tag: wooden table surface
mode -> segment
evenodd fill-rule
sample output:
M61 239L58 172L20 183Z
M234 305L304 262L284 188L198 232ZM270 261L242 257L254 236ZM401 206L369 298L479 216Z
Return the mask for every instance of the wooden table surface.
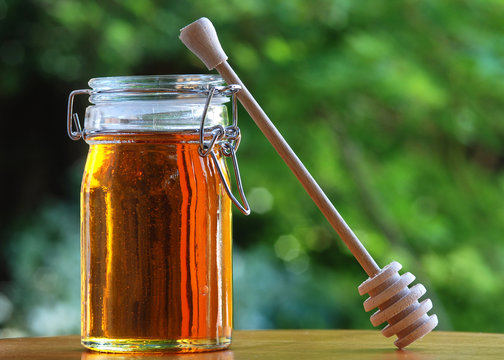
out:
M396 350L391 339L384 338L378 331L370 330L265 330L263 331L235 331L233 335L233 343L230 350L206 353L173 355L115 354L100 353L88 351L80 346L80 336L0 339L0 359L61 360L159 360L163 359L194 360L250 360L257 359L266 360L270 359L281 360L308 359L312 360L325 359L378 359L382 360L395 359L423 360L444 359L483 359L487 360L504 359L504 334L493 334L435 331L402 351Z

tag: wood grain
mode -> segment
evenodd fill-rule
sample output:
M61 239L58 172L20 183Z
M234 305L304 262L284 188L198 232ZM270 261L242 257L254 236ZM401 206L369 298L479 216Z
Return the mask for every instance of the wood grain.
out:
M4 339L0 339L0 359L25 360L125 360L130 359L155 360L168 359L191 360L249 360L253 359L270 360L294 360L298 359L323 360L329 359L396 360L432 360L457 359L461 360L478 359L492 360L504 358L504 334L435 331L427 337L414 343L408 350L393 350L389 342L375 330L264 330L262 331L234 331L233 344L230 350L209 353L191 354L168 354L154 355L132 354L110 354L91 352L81 347L79 336Z

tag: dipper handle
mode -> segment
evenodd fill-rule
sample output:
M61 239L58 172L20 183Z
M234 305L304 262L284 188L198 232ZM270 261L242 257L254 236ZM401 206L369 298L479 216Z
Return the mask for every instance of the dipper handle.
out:
M227 62L227 56L221 46L212 23L206 18L202 18L181 29L180 39L186 46L202 60L209 70L216 69L228 84L239 84L243 89L237 93L238 98L256 124L297 178L310 196L347 246L367 274L371 277L377 274L381 270L374 260L341 216L300 160L237 75Z
M201 18L181 30L180 38L188 48L200 58L210 70L215 68L228 83L241 85L242 89L237 95L240 101L257 125L295 175L313 200L340 236L369 277L359 287L359 294L369 294L370 298L364 302L366 312L378 306L379 310L371 317L372 324L376 326L386 321L388 325L381 331L386 337L397 335L396 346L401 349L427 334L437 326L438 320L435 314L430 316L426 313L432 308L432 302L428 299L419 304L418 300L425 292L425 288L420 284L415 285L411 289L407 286L414 280L414 276L409 273L399 276L401 265L395 261L381 270L340 215L311 175L227 62L227 57L219 43L215 29L209 20L205 18Z
M180 30L180 39L207 67L209 71L215 68L215 67L228 59L219 41L217 34L213 25L209 19L205 17L203 17L188 25Z

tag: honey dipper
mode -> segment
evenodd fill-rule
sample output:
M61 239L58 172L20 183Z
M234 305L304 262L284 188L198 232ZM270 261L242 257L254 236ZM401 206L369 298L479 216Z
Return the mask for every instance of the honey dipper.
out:
M381 269L377 264L344 220L308 171L230 66L227 61L228 57L223 50L211 21L206 18L202 18L181 29L180 39L193 53L199 57L209 70L216 69L227 83L241 85L241 90L236 94L239 100L260 129L304 187L307 192L336 231L369 277L358 288L360 295L369 294L370 296L364 303L364 309L368 311L377 307L380 309L371 316L371 322L375 327L387 321L388 325L382 330L382 334L387 337L397 334L397 339L394 344L401 349L427 334L437 326L438 320L436 315L429 316L427 312L432 308L432 303L429 298L419 303L418 299L426 293L425 287L420 284L408 288L415 278L410 272L399 276L400 263L394 262Z

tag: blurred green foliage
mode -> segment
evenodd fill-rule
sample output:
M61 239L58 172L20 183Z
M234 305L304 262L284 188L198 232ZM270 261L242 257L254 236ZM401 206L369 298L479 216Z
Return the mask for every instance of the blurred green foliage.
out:
M179 29L203 15L211 19L236 71L380 265L396 260L425 284L440 320L440 329L504 332L504 308L498 305L504 294L504 208L503 203L504 181L504 65L503 1L451 0L358 1L340 0L234 0L154 1L0 0L0 92L3 100L23 97L35 77L59 92L58 104L64 110L66 92L84 86L90 77L119 75L193 73L205 72L204 65L177 40ZM366 277L307 195L242 109L239 122L244 137L238 154L244 183L254 211L250 217L234 216L235 266L235 323L237 328L371 328L356 288ZM78 182L72 181L71 196L51 197L22 221L13 221L5 237L3 250L9 265L10 281L2 283L0 302L2 336L20 333L41 334L78 332ZM44 328L44 320L64 315L67 321L59 326ZM63 111L58 118L44 119L65 126ZM76 174L83 170L74 166L60 174ZM72 161L81 161L86 149L82 148ZM63 130L52 136L65 137ZM77 146L67 141L65 148Z

